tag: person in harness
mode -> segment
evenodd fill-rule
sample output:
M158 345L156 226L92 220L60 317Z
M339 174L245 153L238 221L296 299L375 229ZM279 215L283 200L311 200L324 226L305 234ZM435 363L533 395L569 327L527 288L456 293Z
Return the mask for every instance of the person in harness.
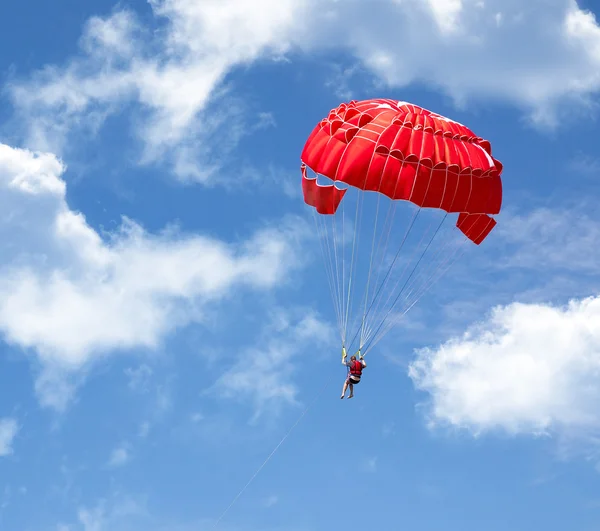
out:
M342 349L342 364L348 367L348 374L343 386L342 396L339 398L344 399L347 390L349 387L350 392L348 396L348 400L354 396L353 390L353 386L360 382L362 371L367 366L362 355L361 356L360 348L357 353L361 361L357 360L356 355L352 355L349 362L346 360L347 354L344 346Z

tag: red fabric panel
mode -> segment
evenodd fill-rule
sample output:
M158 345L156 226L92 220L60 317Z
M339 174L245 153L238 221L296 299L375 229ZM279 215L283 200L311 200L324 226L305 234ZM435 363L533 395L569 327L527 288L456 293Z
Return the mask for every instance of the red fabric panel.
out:
M309 178L306 173L306 167L302 167L302 171L303 177L302 182L302 186L305 203L315 208L319 214L331 215L335 213L346 191L338 189L333 185L322 185L318 184L316 178Z
M458 218L456 225L463 233L468 238L474 243L478 245L483 241L495 226L497 223L494 219L484 214L471 214L461 213Z

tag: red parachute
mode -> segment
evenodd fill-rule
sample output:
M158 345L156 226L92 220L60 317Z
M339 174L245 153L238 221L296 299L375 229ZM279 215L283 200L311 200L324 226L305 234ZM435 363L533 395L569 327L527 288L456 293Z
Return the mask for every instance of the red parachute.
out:
M395 268L400 264L407 273L411 267L399 254L387 256L386 252L398 231L394 225L397 203L414 206L405 236L399 240L401 249L406 247L409 234L415 227L415 219L425 209L443 214L444 221L450 213L458 213L456 226L464 237L479 246L497 223L490 215L499 213L502 201L501 163L491 156L491 144L460 123L410 103L388 99L372 99L341 104L316 126L306 141L302 154L302 186L305 203L314 208L315 217L322 239L324 254L343 344L348 347L347 327L357 281L365 287L359 303L363 310L359 318L361 338L358 346L363 349L369 340L371 346L400 319L440 275L448 264L448 241L441 236L441 224L429 240L422 236L426 248L405 283L396 277ZM352 262L347 271L345 260L348 245L345 213L340 216L339 207L346 203L345 195L351 191L356 193L356 216L348 221L352 228ZM357 240L364 236L364 209L367 213L367 232L371 233L369 254L357 249ZM435 237L442 242L434 264L424 255L431 253ZM376 210L365 210L366 196L375 191ZM382 195L387 203L386 222L379 226ZM401 291L389 292L394 281ZM398 301L407 303L398 311ZM360 280L361 273L368 273L364 281ZM307 168L318 175L308 176ZM368 257L369 264L359 264Z

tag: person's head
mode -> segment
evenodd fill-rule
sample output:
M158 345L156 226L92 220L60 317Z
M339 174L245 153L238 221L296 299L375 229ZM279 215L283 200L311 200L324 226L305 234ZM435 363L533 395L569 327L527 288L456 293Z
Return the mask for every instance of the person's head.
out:
M352 355L350 359L352 360L350 361L356 361L356 359L357 359L355 355Z

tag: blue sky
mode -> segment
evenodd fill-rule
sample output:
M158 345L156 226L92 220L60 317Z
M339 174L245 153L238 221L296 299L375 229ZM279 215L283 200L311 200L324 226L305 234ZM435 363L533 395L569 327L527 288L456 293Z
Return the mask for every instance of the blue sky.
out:
M14 531L208 531L297 420L297 426L215 528L227 531L318 531L344 528L438 530L594 530L600 528L600 301L597 268L600 252L597 126L600 59L600 4L569 0L381 0L377 2L320 0L111 1L11 3L0 10L0 335L0 529ZM462 122L492 143L494 155L503 162L504 203L497 226L481 247L472 247L368 355L369 366L352 402L338 400L346 370L339 363L339 339L318 240L300 193L300 152L314 125L342 101L376 97L409 101Z

